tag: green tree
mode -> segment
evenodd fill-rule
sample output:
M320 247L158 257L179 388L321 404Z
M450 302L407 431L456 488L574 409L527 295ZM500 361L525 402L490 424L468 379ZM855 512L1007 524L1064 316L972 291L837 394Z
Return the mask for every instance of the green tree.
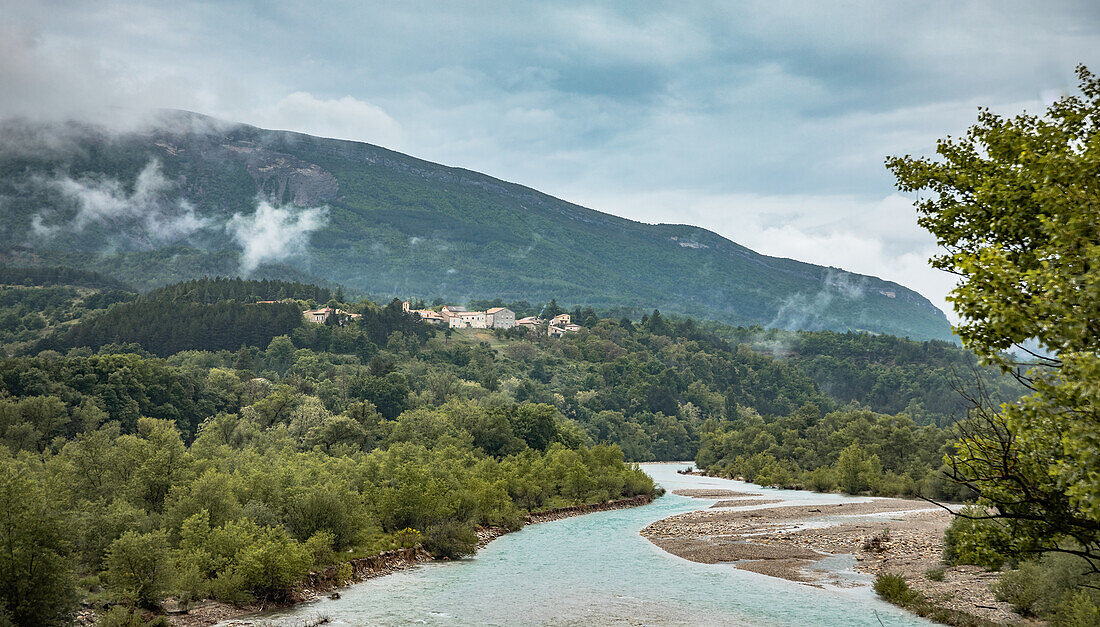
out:
M69 621L76 601L70 566L66 558L67 549L63 524L57 504L50 501L46 487L37 475L36 468L12 458L6 450L0 449L0 625L8 620L17 625L37 625L62 624Z
M171 582L172 572L166 535L163 531L141 534L131 531L127 531L110 545L106 558L108 587L118 599L143 607L155 607L160 601Z
M852 443L840 453L836 466L837 481L842 489L849 494L855 494L871 488L881 474L881 464L879 458L875 455L870 455L857 443Z
M556 316L567 312L559 306L555 299L551 299L551 301L545 305L541 313L541 317L546 320L548 320Z
M920 224L934 234L947 252L931 260L934 266L961 276L950 298L962 320L956 329L965 346L1006 371L1014 372L1032 394L998 408L978 397L973 420L965 424L957 453L951 460L954 479L972 487L1010 528L1002 549L1009 555L1048 551L1070 551L1089 559L1096 571L1100 558L1100 304L1100 106L1100 81L1083 66L1078 68L1082 95L1067 96L1048 107L1044 115L1023 114L1007 119L983 109L965 137L940 140L937 149L939 159L896 157L886 160L902 191L928 191L917 203ZM1042 352L1022 365L1004 350L1037 339Z

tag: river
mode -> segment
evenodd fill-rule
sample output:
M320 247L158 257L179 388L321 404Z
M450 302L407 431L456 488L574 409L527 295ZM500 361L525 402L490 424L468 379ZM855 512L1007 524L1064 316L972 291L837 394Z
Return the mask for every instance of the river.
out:
M878 599L868 586L818 588L744 571L727 564L698 564L667 554L637 533L650 523L675 514L710 507L716 500L691 498L670 494L678 488L721 488L744 492L764 492L769 497L806 505L842 502L852 497L767 489L741 482L676 474L685 465L644 464L642 468L670 492L648 506L594 513L528 527L495 540L471 558L453 562L430 563L341 589L340 600L323 599L253 618L259 623L291 626L323 614L336 625L514 625L665 624L678 625L926 625L931 624ZM867 584L870 579L850 571L855 559L836 557L825 560L821 568Z

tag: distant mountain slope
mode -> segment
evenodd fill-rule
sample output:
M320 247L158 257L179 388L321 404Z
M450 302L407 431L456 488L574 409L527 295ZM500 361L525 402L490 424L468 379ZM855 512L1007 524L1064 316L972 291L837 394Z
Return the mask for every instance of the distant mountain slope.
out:
M8 261L58 263L102 271L143 288L204 274L251 273L257 276L336 282L379 296L440 296L459 303L471 298L521 299L676 312L740 325L757 324L788 328L871 331L924 339L951 339L948 321L927 299L900 285L867 276L759 254L707 230L687 225L646 224L587 209L527 188L466 170L431 163L371 145L225 123L193 113L171 112L155 130L116 135L85 126L45 127L13 122L0 126L0 227Z

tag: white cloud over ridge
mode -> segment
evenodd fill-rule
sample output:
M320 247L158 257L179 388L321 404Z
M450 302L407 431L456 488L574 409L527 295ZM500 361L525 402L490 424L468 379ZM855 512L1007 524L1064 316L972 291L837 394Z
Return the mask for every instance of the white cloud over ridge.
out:
M328 212L327 206L299 209L292 207L276 207L264 200L259 200L255 212L249 215L236 213L226 222L225 229L242 248L240 259L240 270L244 276L250 275L260 264L282 261L292 257L303 255L307 252L309 239L312 233L327 224Z
M385 146L394 146L400 143L402 132L399 124L380 107L349 96L332 99L323 99L306 92L299 91L290 94L271 105L255 109L250 116L251 123L270 129L287 129L323 137L358 140Z
M663 222L701 226L764 255L789 258L893 281L921 293L955 322L956 317L946 302L946 296L955 285L957 277L931 267L927 260L941 252L933 236L917 226L913 200L896 193L880 198L845 195L774 195L742 194L708 195L685 189L659 193L618 194L593 191L573 200L583 205L600 207L618 215L650 223Z

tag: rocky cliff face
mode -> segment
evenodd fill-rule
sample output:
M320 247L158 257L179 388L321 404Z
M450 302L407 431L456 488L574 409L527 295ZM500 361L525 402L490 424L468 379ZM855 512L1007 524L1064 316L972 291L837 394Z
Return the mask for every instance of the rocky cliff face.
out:
M160 150L164 159L197 158L207 162L226 162L243 166L254 182L256 193L277 205L292 204L301 207L320 205L337 197L340 189L337 177L320 166L287 153L274 150L257 141L214 135L168 136L159 138L152 144ZM184 175L183 182L188 195L202 195L205 191L200 180L189 180Z
M240 160L245 166L255 182L258 192L275 204L292 204L303 207L319 205L337 197L340 188L336 177L316 164L304 161L292 155L273 151L249 141L237 141L220 145L232 156Z

